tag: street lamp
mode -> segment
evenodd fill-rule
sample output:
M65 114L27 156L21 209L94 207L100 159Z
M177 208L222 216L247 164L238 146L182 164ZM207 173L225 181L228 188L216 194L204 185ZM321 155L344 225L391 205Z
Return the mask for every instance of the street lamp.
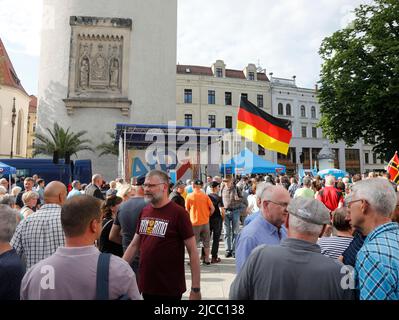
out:
M15 100L16 100L14 96L13 101L12 116L11 125L12 123L12 128L11 145L11 149L10 158L13 158L13 147L14 131L16 116Z

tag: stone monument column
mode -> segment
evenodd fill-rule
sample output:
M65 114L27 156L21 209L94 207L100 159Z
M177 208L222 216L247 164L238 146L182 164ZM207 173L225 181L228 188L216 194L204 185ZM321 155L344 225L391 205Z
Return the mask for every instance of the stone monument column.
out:
M328 169L334 168L334 162L335 156L333 152L329 147L329 143L327 142L323 142L323 146L321 150L318 155L319 165L319 171L323 170Z
M107 132L114 131L117 123L146 124L163 124L176 119L176 62L177 0L95 0L44 0L44 15L42 31L38 99L38 131L43 133L56 122L64 128L70 127L73 132L84 130L88 131L87 138L91 139L94 147L103 142L108 141ZM117 172L117 158L112 156L106 156L99 159L97 155L90 152L80 152L79 159L92 159L94 172L103 173L107 179L115 179Z

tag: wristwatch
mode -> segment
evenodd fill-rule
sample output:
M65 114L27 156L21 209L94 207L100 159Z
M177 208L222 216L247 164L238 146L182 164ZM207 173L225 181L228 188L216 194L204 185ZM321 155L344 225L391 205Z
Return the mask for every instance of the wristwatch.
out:
M200 292L200 288L193 288L192 286L191 291L195 293L199 293Z

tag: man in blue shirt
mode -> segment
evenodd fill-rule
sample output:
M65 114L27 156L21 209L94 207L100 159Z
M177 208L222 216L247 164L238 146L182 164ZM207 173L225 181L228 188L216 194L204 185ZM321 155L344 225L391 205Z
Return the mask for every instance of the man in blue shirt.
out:
M270 184L272 183L262 182L257 185L256 193L256 197L257 205L260 209L261 203L261 196L264 190L269 187L274 185ZM254 220L254 219L260 215L261 215L261 211L259 210L247 216L244 221L244 227Z
M348 204L348 208L352 224L356 228L364 235L367 236L362 247L358 252L355 267L355 280L356 286L359 291L361 300L399 300L399 288L398 284L399 280L399 226L396 222L391 222L391 215L395 208L397 199L394 191L388 180L379 178L370 178L372 179L363 180L355 184L352 189L351 198Z
M254 248L263 244L274 245L278 245L282 239L287 237L286 229L283 225L287 217L287 207L290 201L290 196L288 191L282 186L272 186L265 189L261 196L261 214L250 224L244 228L238 236L236 244L236 270L238 274Z

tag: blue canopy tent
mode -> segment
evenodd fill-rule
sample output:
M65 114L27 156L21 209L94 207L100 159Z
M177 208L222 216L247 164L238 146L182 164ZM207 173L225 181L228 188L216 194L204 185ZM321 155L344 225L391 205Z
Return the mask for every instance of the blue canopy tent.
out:
M227 174L269 174L286 173L286 167L282 165L277 164L270 161L266 160L250 151L250 150L246 148L237 155L225 163L220 165L220 172Z
M16 168L8 165L4 163L0 162L0 176L7 176L8 174L9 182L9 193L11 189L11 176L12 174L16 174Z

